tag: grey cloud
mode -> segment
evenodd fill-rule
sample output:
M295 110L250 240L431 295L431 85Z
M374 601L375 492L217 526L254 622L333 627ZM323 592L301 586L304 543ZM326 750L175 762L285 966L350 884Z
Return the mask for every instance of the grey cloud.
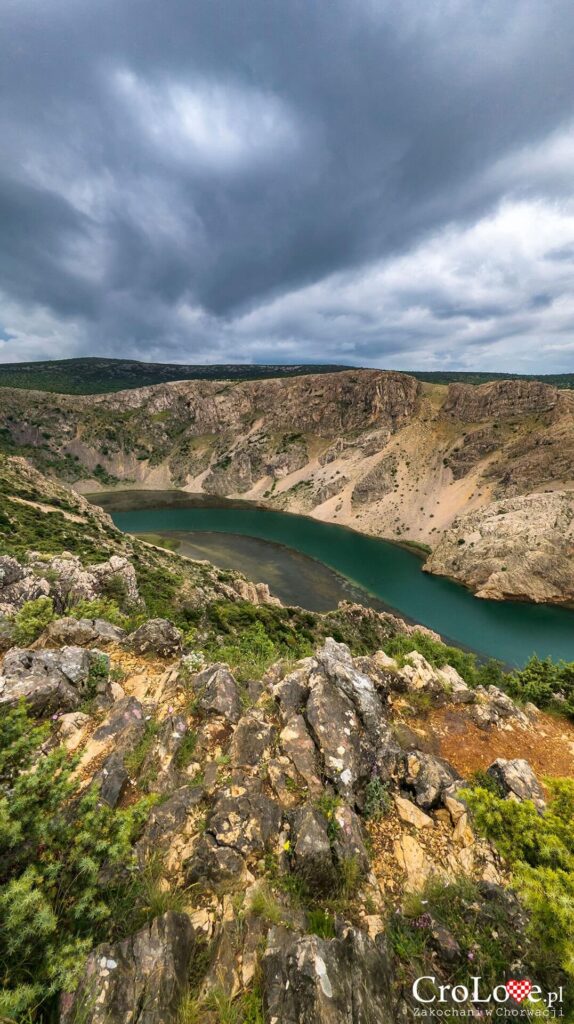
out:
M63 338L79 351L178 359L316 359L333 359L380 362L435 344L440 322L499 320L499 332L514 335L507 321L517 300L537 313L552 307L553 291L539 285L531 296L507 294L505 302L448 295L435 282L419 300L428 312L416 324L398 326L373 299L370 307L350 310L333 295L321 309L294 308L251 333L242 326L247 315L340 274L363 275L375 263L401 259L450 224L466 230L507 199L564 200L563 180L540 168L530 184L513 166L513 156L567 127L573 115L574 71L570 48L574 27L574 9L568 0L525 0L519 5L456 2L307 0L284 4L270 0L194 0L56 1L42 6L23 0L4 12L4 52L0 52L0 124L5 142L0 159L0 286L8 304L19 303L25 311L41 307L60 320ZM456 358L465 338L446 334L445 358ZM550 260L564 261L572 246L555 246ZM403 304L413 301L404 282ZM37 346L44 356L50 340Z

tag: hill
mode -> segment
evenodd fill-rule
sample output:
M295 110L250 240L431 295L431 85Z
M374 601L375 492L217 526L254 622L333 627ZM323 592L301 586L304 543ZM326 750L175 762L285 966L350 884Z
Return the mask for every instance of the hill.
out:
M184 364L150 363L134 360L86 357L82 358L0 364L0 387L7 387L56 393L85 395L110 393L164 383L186 380L255 380L339 372L353 368L348 366L333 364ZM457 371L404 371L419 381L438 384L465 383L476 385L502 379L539 380L561 389L574 389L574 374L526 375L508 373Z
M0 364L0 387L11 387L66 394L98 394L114 392L181 380L251 380L298 376L311 373L329 373L348 368L336 365L320 365L176 364L148 363L132 360L87 357L75 359Z

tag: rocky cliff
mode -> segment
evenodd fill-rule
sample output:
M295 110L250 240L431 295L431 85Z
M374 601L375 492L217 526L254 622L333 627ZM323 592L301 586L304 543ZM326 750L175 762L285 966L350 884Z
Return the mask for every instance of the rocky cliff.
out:
M574 494L570 492L554 492L545 494L534 494L497 501L483 508L457 518L443 536L424 566L425 570L459 580L472 588L481 597L499 600L514 599L558 603L574 603Z
M305 513L380 536L423 543L434 549L457 516L484 508L497 499L551 490L570 491L574 480L574 397L543 382L508 380L478 386L421 384L405 374L359 370L289 379L236 382L184 381L108 395L69 396L0 389L0 446L9 453L26 455L37 467L85 492L113 487L180 488L192 492L246 498L276 508ZM537 587L524 576L523 592L537 600ZM557 590L555 600L568 600L567 594ZM474 587L471 574L463 581ZM460 559L461 575L467 562Z

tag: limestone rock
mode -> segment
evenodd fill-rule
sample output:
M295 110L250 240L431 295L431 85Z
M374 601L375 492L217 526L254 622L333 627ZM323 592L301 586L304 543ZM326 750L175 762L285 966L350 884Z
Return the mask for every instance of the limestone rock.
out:
M395 803L400 819L406 823L411 824L417 828L427 828L433 826L433 822L431 817L423 812L419 807L411 801L399 796L395 796Z
M265 716L259 711L251 710L240 719L233 736L231 748L232 763L237 766L248 766L253 767L259 764L265 752L268 751L276 735L276 729L265 720Z
M92 667L96 658L106 658L98 652L89 652L82 648L70 646L57 650L33 650L14 648L4 656L0 678L0 704L13 706L24 697L33 715L41 717L60 712L70 712L77 709L90 684ZM106 671L97 677L103 686L106 682Z
M420 890L433 872L433 866L420 845L414 837L403 833L393 844L394 854L399 865L407 876L405 886L408 891L412 892Z
M43 641L48 646L78 645L82 646L96 643L109 642L120 643L126 638L126 631L121 628L101 619L78 619L71 617L66 617L55 620L49 624L43 635Z
M319 795L322 791L322 785L318 775L316 749L307 729L304 717L299 714L294 714L280 733L279 741L280 747L291 761L308 788L311 794Z
M456 518L445 532L423 567L426 571L456 579L472 589L478 597L493 599L525 599L537 602L562 603L574 601L574 494L570 491L554 491L549 493L537 493L500 500Z
M291 845L292 869L307 882L313 891L326 892L332 889L335 882L336 874L326 820L319 810L311 805L305 805L296 810L293 816Z
M194 931L188 915L170 911L161 917L156 918L141 931L119 943L99 945L89 956L73 999L62 1017L63 1024L70 1024L80 1018L86 1024L125 1024L132 1021L142 1024L174 1024L181 999L187 987L189 969L195 945Z
M219 716L234 726L240 720L242 709L237 682L226 664L216 663L199 673L192 679L191 686L198 697L197 705L199 710L205 714Z
M164 658L173 657L180 653L182 648L182 632L166 619L151 619L144 623L128 637L128 641L136 653L143 655L151 653Z
M499 784L508 797L522 801L531 800L535 805L538 811L542 812L545 808L546 802L543 790L527 761L523 759L506 760L499 758L491 764L487 771Z
M95 731L92 738L97 743L111 745L112 740L116 749L123 752L131 750L142 737L145 731L145 717L143 708L140 702L134 697L125 697L115 703L107 717Z
M301 1024L308 1021L314 1024L365 1024L368 1020L380 1024L393 1024L394 1019L390 961L382 935L374 941L356 928L347 928L336 938L328 940L312 935L300 936L275 926L269 933L266 951L262 959L262 987L266 1020L283 1024Z
M444 791L460 778L457 772L444 760L432 754L427 754L420 751L414 751L405 755L405 784L414 791L417 804L425 810L429 810L440 803Z

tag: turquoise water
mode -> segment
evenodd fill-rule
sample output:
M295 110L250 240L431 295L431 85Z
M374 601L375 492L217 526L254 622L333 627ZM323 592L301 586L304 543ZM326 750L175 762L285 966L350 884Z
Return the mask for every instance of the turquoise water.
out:
M127 532L204 531L248 536L285 545L323 563L404 615L435 630L452 641L512 664L521 665L534 653L559 659L574 660L574 612L567 609L521 603L483 601L475 598L464 588L448 580L421 572L421 559L413 553L389 542L365 536L347 528L320 522L307 517L249 507L183 507L143 508L120 511L113 511L113 497L108 501L97 500L107 508L119 528ZM147 493L145 504L153 500L152 493Z

